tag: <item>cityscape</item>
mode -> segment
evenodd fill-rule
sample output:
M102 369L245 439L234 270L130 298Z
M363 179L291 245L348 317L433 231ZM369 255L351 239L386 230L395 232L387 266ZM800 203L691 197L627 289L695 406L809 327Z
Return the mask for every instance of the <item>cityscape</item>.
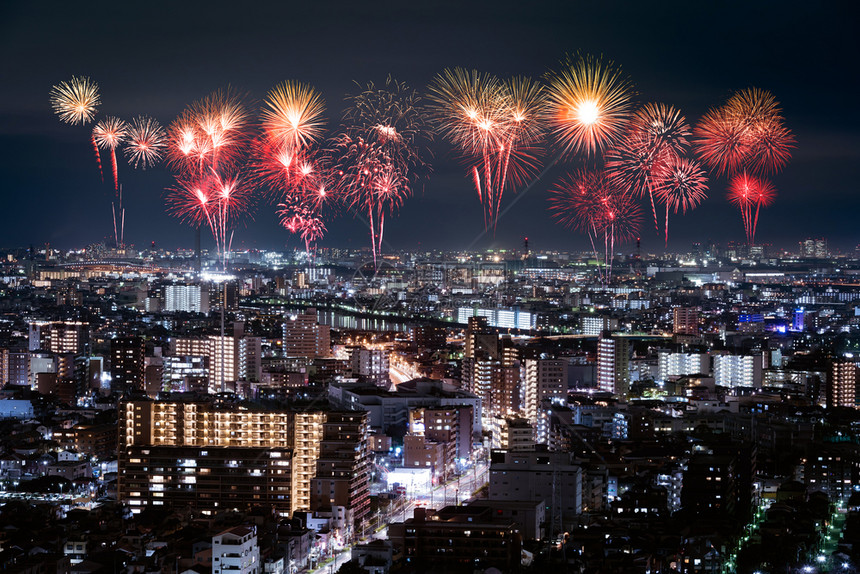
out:
M498 573L799 574L860 572L860 243L856 223L857 117L839 112L854 97L856 78L836 78L855 54L848 7L688 5L596 7L561 4L383 2L376 5L238 6L217 0L200 12L181 2L165 11L96 2L89 12L22 3L10 6L4 70L11 79L0 144L0 460L0 570L25 574L294 574ZM789 61L821 68L820 85L800 81Z

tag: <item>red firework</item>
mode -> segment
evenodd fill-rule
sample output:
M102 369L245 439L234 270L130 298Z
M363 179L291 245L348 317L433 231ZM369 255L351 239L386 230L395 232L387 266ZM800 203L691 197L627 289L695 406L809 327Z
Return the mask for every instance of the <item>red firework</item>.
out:
M706 174L697 161L672 155L667 163L660 166L657 174L654 194L657 200L665 205L665 244L668 244L669 211L676 213L680 211L683 213L696 207L707 198L708 182Z
M740 208L748 244L754 244L757 223L761 207L768 207L774 203L776 196L776 189L769 181L743 173L735 176L730 180L727 195L729 202Z
M222 266L226 266L226 258L231 246L235 225L249 214L252 205L254 187L245 173L253 139L250 117L242 97L230 89L215 92L189 106L169 127L167 138L167 154L170 165L177 173L177 185L169 191L168 203L171 213L184 221L196 226L205 225L209 227L216 242L216 248L221 257Z
M298 234L305 244L306 251L309 255L312 253L313 245L323 237L327 230L323 220L314 206L293 197L278 205L278 213L282 227L294 234Z
M611 269L616 241L621 242L631 240L637 236L642 217L640 208L634 198L622 191L604 171L582 169L565 178L550 190L550 210L557 221L570 228L586 232L597 256L596 241L602 237L604 244L603 264L605 268L605 274L601 275L602 280L608 282L611 278Z
M119 188L118 179L118 169L116 157L116 148L127 138L128 128L127 123L117 117L109 116L99 121L94 127L93 132L93 138L100 148L110 150L111 161L115 187L117 193Z
M641 197L647 196L650 200L655 227L659 231L655 200L655 186L659 173L670 161L685 153L689 143L690 129L685 119L676 108L664 104L648 103L634 113L623 139L606 153L606 169L618 186Z
M749 88L736 93L721 107L710 110L695 128L697 151L705 164L719 175L735 175L743 170L760 176L779 172L789 161L795 141L789 129L785 127L779 104L770 92L753 88Z

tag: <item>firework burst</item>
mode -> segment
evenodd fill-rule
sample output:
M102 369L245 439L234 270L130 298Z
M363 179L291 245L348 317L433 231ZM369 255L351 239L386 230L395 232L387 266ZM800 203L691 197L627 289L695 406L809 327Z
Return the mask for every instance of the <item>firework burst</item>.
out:
M587 234L597 259L597 243L603 239L603 267L605 272L601 274L601 280L608 283L611 279L611 270L616 242L628 241L636 237L641 221L641 211L636 201L628 194L623 192L606 172L587 169L581 169L565 177L550 190L549 202L552 215L558 222L567 227Z
M668 245L669 211L677 214L680 210L683 214L695 208L707 198L708 182L704 169L694 160L672 155L666 163L660 166L657 174L654 194L659 202L665 205L665 244Z
M166 133L158 121L148 116L138 116L131 123L127 130L126 145L124 152L128 161L136 168L140 167L144 169L156 165L162 158L166 148Z
M419 181L430 173L429 163L431 135L421 110L421 99L417 92L408 86L389 77L381 87L369 82L359 93L348 96L341 133L331 139L328 151L331 179L328 188L342 189L347 205L366 216L370 227L372 251L375 263L381 252L386 218L394 213L413 192Z
M325 108L322 96L312 87L301 82L287 81L278 85L270 91L265 101L265 107L262 113L262 127L268 139L283 145L287 152L295 154L319 140L323 136L324 124L323 115Z
M541 85L527 78L517 77L503 82L493 76L459 68L444 70L430 86L431 113L438 132L460 152L467 164L479 198L484 208L485 229L496 227L503 192L507 189L515 190L539 169L539 142L544 137L545 95Z
M729 183L727 195L728 201L740 209L747 239L749 246L754 244L758 218L761 207L769 207L776 200L776 189L769 181L743 173L731 177Z
M601 59L590 56L567 57L558 71L551 72L546 76L550 86L547 91L549 127L566 155L581 153L592 156L612 145L621 138L628 122L632 95L630 83L611 62L605 63Z
M661 104L649 103L635 112L632 116L624 137L606 153L606 168L618 186L639 196L649 198L654 219L655 229L659 230L655 201L655 182L658 173L666 164L686 151L690 129L684 117L674 107Z
M73 125L90 123L94 117L101 102L97 84L87 77L83 76L79 77L74 76L67 82L63 82L53 87L50 93L51 104L55 112L63 122Z
M119 190L118 175L118 167L116 157L116 149L125 139L127 135L128 129L127 123L117 117L109 116L96 123L94 127L92 136L99 148L109 150L110 152L115 191Z

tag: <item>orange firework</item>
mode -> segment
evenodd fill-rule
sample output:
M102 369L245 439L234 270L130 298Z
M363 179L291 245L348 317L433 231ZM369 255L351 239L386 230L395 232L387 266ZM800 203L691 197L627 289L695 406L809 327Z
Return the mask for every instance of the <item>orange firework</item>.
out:
M262 113L262 126L267 138L285 145L287 150L294 154L310 144L317 142L322 136L324 127L323 115L325 107L321 95L310 85L293 81L285 81L272 89L265 100L265 107Z
M458 68L444 70L430 86L431 111L437 130L457 148L467 162L477 193L484 207L485 228L496 227L502 195L506 188L515 188L523 183L538 169L537 144L544 134L545 101L543 87L527 78L517 77L503 82L490 75Z
M584 153L591 157L621 139L628 121L632 95L630 83L611 62L605 64L600 58L596 59L591 56L579 56L574 58L569 57L563 62L560 70L548 74L549 87L547 91L549 124L553 133L566 154Z

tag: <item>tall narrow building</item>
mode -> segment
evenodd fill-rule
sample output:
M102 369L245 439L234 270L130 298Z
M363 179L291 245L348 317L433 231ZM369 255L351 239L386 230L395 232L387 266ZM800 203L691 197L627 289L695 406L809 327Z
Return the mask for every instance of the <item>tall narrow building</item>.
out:
M111 389L113 393L126 395L135 392L140 392L144 390L145 348L144 342L140 337L132 336L130 337L118 337L111 340L111 360L110 364L111 380Z
M628 393L630 380L629 373L629 342L621 337L612 336L608 333L602 333L598 341L597 366L597 381L599 390L623 397Z
M832 363L829 374L828 382L827 407L843 407L856 408L857 381L857 366L855 362L844 360L837 360Z

